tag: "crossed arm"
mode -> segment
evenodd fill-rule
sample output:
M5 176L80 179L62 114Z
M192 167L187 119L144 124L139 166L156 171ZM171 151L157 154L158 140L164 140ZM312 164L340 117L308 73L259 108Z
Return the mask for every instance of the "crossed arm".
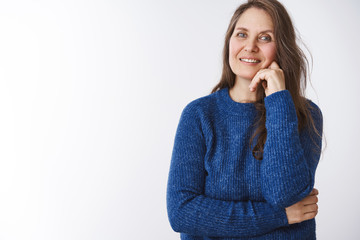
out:
M275 229L289 224L285 208L303 199L311 193L314 183L314 176L320 154L319 151L313 151L314 145L309 138L309 130L298 134L296 114L290 94L285 90L265 98L267 111L267 129L268 133L261 168L262 189L266 202L242 201L225 201L210 198L204 195L204 187L205 177L204 160L206 149L204 136L201 131L200 120L195 111L196 106L188 105L183 112L177 129L172 156L167 191L167 205L170 224L175 231L200 236L227 237L250 237L265 234ZM313 113L316 126L321 136L322 125L321 111L317 107ZM321 147L321 137L320 137L312 136L317 144ZM286 131L280 136L275 133L279 132Z

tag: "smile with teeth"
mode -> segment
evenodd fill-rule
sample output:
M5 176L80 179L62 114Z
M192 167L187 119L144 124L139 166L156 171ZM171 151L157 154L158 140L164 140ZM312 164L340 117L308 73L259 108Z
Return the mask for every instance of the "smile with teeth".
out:
M259 63L260 61L261 60L252 59L240 58L240 61L252 63Z

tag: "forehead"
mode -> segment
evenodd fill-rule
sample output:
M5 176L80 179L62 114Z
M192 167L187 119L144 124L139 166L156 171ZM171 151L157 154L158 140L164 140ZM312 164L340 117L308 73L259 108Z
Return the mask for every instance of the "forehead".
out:
M244 12L242 14L236 24L236 27L242 27L251 30L256 30L261 31L266 29L267 30L273 30L273 23L271 18L269 14L264 10L256 8L252 8L248 9Z

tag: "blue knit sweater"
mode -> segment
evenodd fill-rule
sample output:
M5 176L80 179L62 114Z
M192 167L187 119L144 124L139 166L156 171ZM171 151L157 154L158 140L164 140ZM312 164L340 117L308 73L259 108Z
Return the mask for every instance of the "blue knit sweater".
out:
M239 103L232 100L229 95L229 89L225 88L216 92L197 99L189 103L182 112L176 133L172 155L167 188L167 207L170 224L174 231L180 232L181 239L197 240L214 239L282 239L286 240L295 239L316 239L315 228L315 219L308 220L297 224L288 224L285 208L307 197L314 187L314 176L319 159L322 138L307 129L298 132L298 122L294 104L290 93L287 89L273 93L265 98L267 138L264 148L263 160L259 161L253 157L249 142L254 129L253 125L257 111L253 103ZM310 110L317 129L322 136L322 114L317 105L308 100L312 107Z

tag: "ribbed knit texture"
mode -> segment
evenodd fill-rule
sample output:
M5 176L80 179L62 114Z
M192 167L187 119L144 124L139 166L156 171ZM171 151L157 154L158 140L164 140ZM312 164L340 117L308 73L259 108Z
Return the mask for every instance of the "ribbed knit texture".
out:
M214 93L197 99L191 102L184 108L177 128L172 156L167 189L167 207L170 224L174 231L180 232L181 239L195 240L221 239L225 240L236 239L316 239L315 228L315 219L296 224L288 224L285 208L292 205L307 196L313 188L315 171L320 157L321 138L307 129L298 133L298 123L293 100L288 90L280 91L272 94L265 98L267 138L264 148L263 160L259 161L253 157L249 144L257 111L253 103L239 103L232 100L229 95L229 89L225 88ZM320 135L322 134L322 115L320 110L313 102L309 101L313 108L311 112Z

